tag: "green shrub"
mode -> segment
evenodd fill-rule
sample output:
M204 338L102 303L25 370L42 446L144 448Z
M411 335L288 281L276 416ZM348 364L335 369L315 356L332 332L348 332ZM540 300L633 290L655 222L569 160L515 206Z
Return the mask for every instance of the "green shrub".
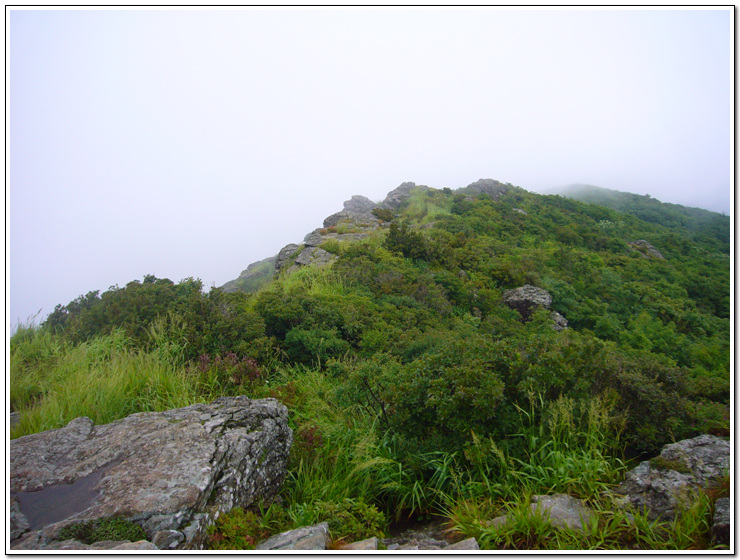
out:
M146 533L142 527L135 523L119 517L110 517L84 522L74 524L66 527L59 532L58 540L62 540L75 539L85 544L91 544L102 541L122 541L127 540L133 542L147 539Z
M317 501L305 506L298 515L304 520L300 523L314 524L324 522L328 523L331 536L335 540L343 540L349 542L359 541L374 536L383 538L386 521L385 515L379 511L374 505L368 505L361 499L346 498L338 502L330 501Z
M266 508L260 506L259 511L245 510L239 507L233 508L230 512L223 514L217 519L216 523L208 528L208 548L216 550L253 550L257 544L273 535L288 529L290 525L285 510L277 504L272 504Z

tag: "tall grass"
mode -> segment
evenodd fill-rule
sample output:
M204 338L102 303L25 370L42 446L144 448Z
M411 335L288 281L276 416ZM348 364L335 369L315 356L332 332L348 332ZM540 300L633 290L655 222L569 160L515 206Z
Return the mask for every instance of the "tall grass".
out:
M21 412L21 419L11 432L11 438L63 426L78 416L89 416L96 424L107 423L137 412L165 410L184 406L216 396L203 389L198 378L190 373L175 352L164 352L160 346L149 352L133 348L123 331L118 330L73 347L64 343L44 329L34 329L11 338L10 396L12 409Z

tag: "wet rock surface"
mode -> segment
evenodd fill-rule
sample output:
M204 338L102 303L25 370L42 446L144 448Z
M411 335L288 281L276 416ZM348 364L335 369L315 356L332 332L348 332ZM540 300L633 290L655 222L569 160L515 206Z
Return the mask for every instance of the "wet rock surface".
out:
M77 418L63 428L21 437L10 442L11 529L18 548L42 548L51 545L62 528L74 522L118 516L139 523L151 537L159 531L177 531L183 535L182 549L202 545L204 529L213 519L214 514L274 496L283 480L292 438L285 407L273 399L252 400L246 397L225 397L208 404L200 404L158 413L139 413L109 424L95 426L89 418Z

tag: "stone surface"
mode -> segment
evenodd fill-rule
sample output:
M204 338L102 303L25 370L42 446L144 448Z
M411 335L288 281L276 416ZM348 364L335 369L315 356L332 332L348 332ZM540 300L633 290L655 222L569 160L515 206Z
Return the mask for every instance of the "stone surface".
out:
M715 510L713 518L712 531L712 543L715 545L725 545L729 546L730 542L730 516L731 506L729 497L716 499Z
M272 278L274 274L277 256L273 256L250 264L245 270L241 272L238 278L227 282L221 287L226 292L234 292L242 290L242 286L247 283L258 281L263 279L267 280Z
M679 469L685 472L653 466L650 461L644 461L626 474L625 479L614 491L616 495L613 500L617 506L647 512L649 519L673 520L678 510L691 500L693 492L725 474L729 466L729 442L715 436L704 435L664 446L659 457L677 465ZM653 465L660 464L654 460Z
M653 246L645 240L638 240L628 244L634 248L641 253L643 257L648 258L652 257L653 258L661 260L665 260L665 257Z
M167 550L176 548L186 539L182 532L174 530L161 530L153 534L152 543L159 549Z
M568 321L561 314L557 312L551 313L551 318L553 321L553 326L552 324L553 329L559 332L565 329L568 325Z
M317 525L306 527L284 532L274 536L260 543L256 546L256 550L325 550L329 537L328 523L324 522Z
M559 493L551 495L533 495L529 509L531 513L539 512L554 528L561 529L566 528L579 531L584 531L584 524L589 524L596 515L593 510L584 505L582 501L567 494ZM486 527L500 528L508 523L508 515L503 515L490 520L484 523Z
M382 207L395 210L399 208L407 198L411 196L411 191L415 189L424 190L429 190L428 186L421 185L417 185L413 182L404 182L398 187L388 193L388 194L381 204Z
M588 525L595 516L594 511L587 507L579 500L567 494L560 493L552 495L536 495L532 496L532 502L530 505L530 511L538 511L548 518L551 525L557 528L566 528L580 531L584 531L584 524Z
M324 266L332 263L339 257L319 247L305 247L295 259L293 265L287 270L291 272L302 266L314 265L317 266Z
M29 530L16 544L20 547L40 548L53 541L63 526L74 521L120 516L138 523L151 535L159 531L181 531L185 537L181 547L192 548L201 545L205 528L213 520L213 514L274 496L283 480L292 438L285 407L273 399L252 400L246 397L225 397L212 402L158 413L139 413L109 424L96 426L87 418L77 418L63 428L21 437L10 442L10 495L18 501L17 511L11 514L11 527L21 528L25 518Z
M473 537L446 546L443 550L480 550L477 540Z
M278 271L282 270L288 263L293 254L297 252L300 246L295 244L288 244L280 250L276 258L275 265L275 269Z
M539 307L548 308L552 302L552 296L545 290L527 284L523 286L515 289L505 291L501 299L511 308L517 310L520 314L523 321L528 321L535 309Z
M486 194L495 200L508 190L508 186L496 180L490 179L482 179L470 184L462 190L469 192Z
M372 537L367 539L349 544L341 546L340 549L343 550L378 550L378 537Z

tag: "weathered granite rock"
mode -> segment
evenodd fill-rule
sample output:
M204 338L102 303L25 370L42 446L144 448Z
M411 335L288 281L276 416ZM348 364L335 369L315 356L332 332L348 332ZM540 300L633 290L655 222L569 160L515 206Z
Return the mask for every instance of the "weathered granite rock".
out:
M480 550L477 540L473 537L445 546L443 550Z
M250 264L245 270L241 272L238 278L227 282L221 287L226 292L236 292L242 290L244 285L252 284L255 285L263 279L266 281L270 279L274 276L274 271L277 259L277 255Z
M478 193L483 193L488 195L495 200L508 190L508 186L496 180L490 179L481 179L468 185L463 191Z
M545 290L527 284L523 286L515 289L505 291L501 299L511 308L517 310L520 314L523 321L528 321L535 309L539 307L548 308L552 302L552 296Z
M551 313L551 318L553 321L553 326L552 324L553 329L559 332L565 329L568 325L568 321L561 314L557 312Z
M528 213L522 209L517 208L513 208L513 211L520 214L524 215L528 215Z
M152 543L159 549L176 549L185 539L183 532L172 530L162 530L155 533L152 538Z
M329 539L329 534L328 523L324 522L316 525L297 529L281 533L261 542L256 546L256 550L325 550Z
M637 241L627 244L634 248L641 253L644 258L650 258L650 257L661 260L665 260L665 257L653 246L645 240L637 240Z
M394 210L400 208L404 201L411 196L411 191L415 189L424 190L429 190L429 187L422 185L417 185L413 182L404 182L398 187L388 193L388 194L381 204L382 207Z
M367 539L344 545L339 548L342 550L378 550L378 537L372 537Z
M244 396L219 398L210 404L199 404L158 413L138 413L109 424L96 426L87 418L77 418L63 428L21 437L10 442L10 494L18 503L17 511L11 513L11 526L21 533L24 522L28 524L27 532L15 544L20 548L40 548L55 540L61 529L72 522L117 516L136 522L151 536L159 531L180 531L185 536L180 548L193 548L202 544L205 529L216 513L273 497L283 481L292 438L285 407L273 399L252 400Z
M317 266L324 266L332 263L339 257L319 247L305 247L295 259L293 264L287 271L292 272L302 266L314 265Z
M533 513L538 512L555 528L560 529L565 528L580 531L584 531L584 525L592 522L596 515L594 511L586 506L579 500L567 494L559 493L552 495L533 495L528 509ZM490 527L498 528L508 523L508 516L504 515L488 521L486 525Z
M712 533L712 543L715 545L725 545L729 546L730 542L730 498L726 497L717 499L715 506L715 510L713 518Z
M371 234L362 232L350 233L336 233L326 232L326 228L319 228L306 235L304 239L304 245L307 247L316 247L328 240L336 240L340 242L349 241L357 241L367 237Z
M358 195L354 195L350 200L344 202L344 206L343 210L328 217L323 222L324 228L328 228L345 222L355 228L362 229L375 229L378 225L378 219L372 214L372 210L378 206L378 205L366 197Z
M378 206L376 203L366 197L359 195L353 195L351 199L343 203L344 210L351 213L364 214L369 213Z
M659 457L668 462L644 461L626 474L625 479L614 491L617 495L613 498L615 505L647 512L649 519L672 520L678 511L691 500L693 492L723 475L729 467L729 442L715 436L704 435L664 446ZM672 461L684 473L670 468L660 468L654 465L671 464Z
M552 495L536 495L532 496L532 502L530 505L530 511L538 511L544 514L548 518L551 525L557 528L566 528L580 531L584 531L584 523L588 525L596 514L579 500L567 494L560 493Z
M299 245L293 244L288 244L280 250L276 258L275 264L275 268L278 272L288 263L293 254L297 252L299 248Z

